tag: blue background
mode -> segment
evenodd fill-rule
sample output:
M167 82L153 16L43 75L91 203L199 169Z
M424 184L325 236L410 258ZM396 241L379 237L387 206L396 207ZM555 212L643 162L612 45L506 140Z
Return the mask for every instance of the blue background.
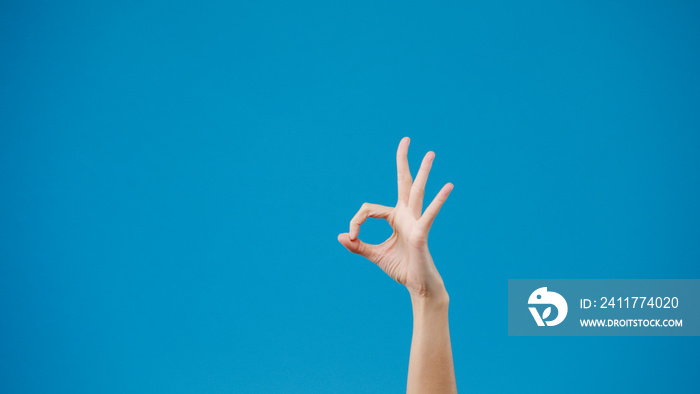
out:
M486 2L215 2L129 1L93 3L20 1L0 3L0 390L5 393L244 392L399 392L405 389L411 330L409 293L368 262L347 252L336 240L362 202L395 203L395 148L403 135L413 138L409 157L414 173L425 151L438 153L426 193L432 197L446 181L456 187L435 223L429 245L451 296L451 327L458 388L465 392L613 391L618 392L697 392L700 338L524 338L507 336L507 278L700 278L700 50L700 6L686 2ZM363 227L362 238L379 243L389 232L388 225L375 221Z

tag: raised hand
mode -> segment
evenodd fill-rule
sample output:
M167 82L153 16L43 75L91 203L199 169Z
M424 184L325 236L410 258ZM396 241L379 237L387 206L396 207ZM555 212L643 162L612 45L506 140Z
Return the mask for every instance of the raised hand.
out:
M406 286L413 296L427 297L445 293L444 285L428 250L427 242L429 231L436 216L453 188L451 182L445 185L423 213L422 211L425 185L435 156L434 152L428 152L425 156L414 182L410 172L407 157L410 139L406 137L400 141L397 153L398 202L394 207L365 203L351 220L349 232L340 234L337 239L350 251L363 256L376 264L396 281ZM360 227L368 217L386 219L393 229L393 234L385 241L378 245L367 244L358 239Z

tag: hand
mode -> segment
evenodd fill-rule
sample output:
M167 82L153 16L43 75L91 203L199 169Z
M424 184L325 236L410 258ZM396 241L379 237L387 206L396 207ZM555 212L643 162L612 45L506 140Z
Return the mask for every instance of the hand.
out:
M407 159L407 155L410 139L406 137L400 141L397 153L398 200L395 207L365 203L351 220L349 233L343 233L338 236L338 241L350 251L363 256L376 264L393 279L407 287L412 296L429 297L446 294L443 282L429 253L427 242L429 231L436 216L453 188L453 184L447 183L422 214L422 210L425 185L435 156L434 152L429 152L425 155L415 181L412 180ZM359 229L368 217L387 219L393 230L393 234L384 242L378 245L367 244L358 239Z

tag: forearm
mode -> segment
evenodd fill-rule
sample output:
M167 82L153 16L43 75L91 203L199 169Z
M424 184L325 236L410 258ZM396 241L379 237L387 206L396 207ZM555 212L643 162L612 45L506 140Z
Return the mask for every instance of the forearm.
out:
M411 293L411 299L413 307L413 334L410 353L407 393L457 393L450 338L448 318L449 296L443 287L442 290L428 296Z

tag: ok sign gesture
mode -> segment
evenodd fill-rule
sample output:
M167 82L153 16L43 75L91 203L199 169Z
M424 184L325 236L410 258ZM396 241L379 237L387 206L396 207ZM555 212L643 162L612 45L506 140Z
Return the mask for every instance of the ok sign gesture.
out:
M407 287L412 296L427 297L444 292L444 284L429 253L427 242L429 231L436 216L452 190L453 184L447 183L423 213L422 211L425 185L435 156L434 152L428 152L424 158L414 182L410 172L407 157L410 139L406 137L400 141L397 153L398 202L394 207L365 203L351 220L349 232L338 235L338 241L350 251L365 257L377 265L392 278ZM367 244L358 239L360 227L368 217L387 219L393 230L393 234L385 241L378 245Z

